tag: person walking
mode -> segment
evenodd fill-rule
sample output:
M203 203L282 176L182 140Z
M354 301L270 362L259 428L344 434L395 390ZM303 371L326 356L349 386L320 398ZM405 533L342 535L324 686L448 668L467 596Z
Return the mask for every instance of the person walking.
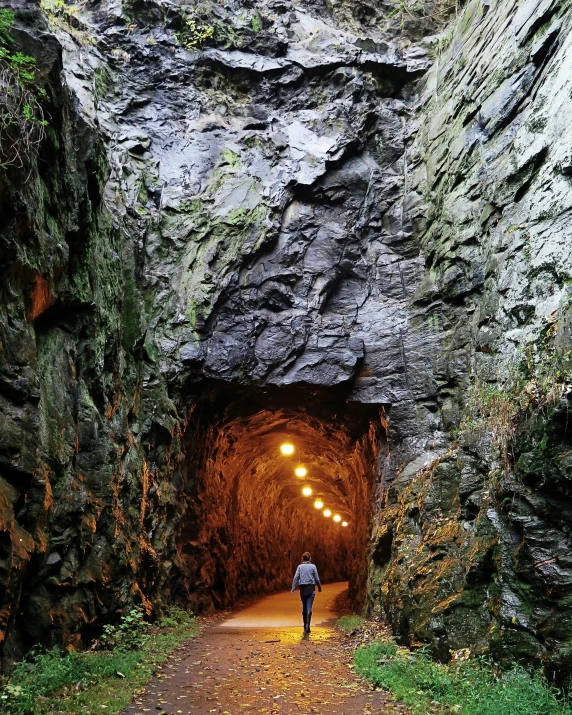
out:
M310 633L310 625L312 613L312 607L315 596L315 588L318 587L318 591L322 592L322 587L316 566L311 561L311 553L305 552L302 556L302 563L298 566L293 579L291 592L295 593L296 587L299 586L302 605L302 613L305 633Z

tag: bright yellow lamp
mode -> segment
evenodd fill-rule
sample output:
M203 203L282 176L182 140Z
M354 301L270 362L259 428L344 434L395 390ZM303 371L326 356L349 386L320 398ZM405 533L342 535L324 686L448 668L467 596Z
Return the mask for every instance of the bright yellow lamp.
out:
M306 476L307 472L306 468L300 466L295 469L295 473L297 477L302 478Z
M339 514L335 514L337 515L334 515L333 520L338 523L340 522L342 518L341 517Z
M331 510L327 509L325 509L323 513L325 517L330 517L332 513Z
M318 499L314 503L315 508L318 509L322 509L324 505L322 501Z
M290 443L285 443L281 445L280 449L282 454L288 456L293 454L295 450L294 451L294 447L295 446Z
M348 526L348 522L347 521L343 521L342 523L342 527L346 527Z
M308 486L307 486L302 489L302 494L307 497L311 496L312 494L312 488Z

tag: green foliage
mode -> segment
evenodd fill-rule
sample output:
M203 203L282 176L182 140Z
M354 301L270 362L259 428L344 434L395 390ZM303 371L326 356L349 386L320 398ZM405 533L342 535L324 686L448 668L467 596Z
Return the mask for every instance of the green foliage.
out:
M84 31L78 28L78 23L75 19L78 12L78 6L67 4L66 0L41 0L40 5L46 14L50 23L72 36L79 44L84 45L90 44L94 42L94 38Z
M505 469L509 469L512 461L511 444L516 434L528 421L546 413L558 403L563 396L572 390L572 350L557 349L556 340L561 318L569 307L566 303L561 309L560 316L555 314L546 318L546 328L535 343L530 343L522 350L520 359L513 361L501 379L494 383L476 380L470 389L466 407L466 415L459 428L459 436L470 434L488 434Z
M206 7L201 6L194 9L192 13L182 13L183 28L175 34L180 44L190 51L197 51L206 46L221 46L225 48L239 48L244 46L249 40L253 32L257 33L263 30L263 21L261 16L256 10L250 15L246 12L236 25L228 18L222 20L209 13Z
M13 41L10 32L10 31L14 22L15 16L11 11L4 9L0 9L0 45L4 46Z
M195 626L196 622L195 618L191 612L183 608L175 606L170 606L164 617L160 621L160 626L166 628L188 627L190 628Z
M0 167L4 169L10 166L21 167L37 154L38 147L44 137L47 124L40 101L46 98L45 91L36 84L36 59L12 48L14 40L10 32L15 20L14 14L3 8L0 12Z
M261 31L262 29L262 21L260 16L258 13L254 13L252 17L251 22L252 30L257 33Z
M15 715L47 715L79 713L90 715L103 712L118 713L129 703L134 691L145 683L178 645L199 633L196 620L191 613L179 608L170 608L159 627L141 626L140 610L134 609L122 619L114 637L120 644L112 651L108 640L104 650L64 653L56 650L33 655L27 660L17 665L11 677L0 683L0 711ZM132 648L137 640L140 646Z
M105 678L121 677L116 674L127 672L135 668L140 660L140 654L121 651L116 652L78 653L73 652L67 654L57 651L49 651L35 657L32 661L18 664L10 680L4 687L0 698L9 706L11 715L27 715L35 712L35 702L38 697L45 697L55 692L78 685L84 690L99 680Z
M0 59L5 62L16 76L21 84L25 86L33 85L35 81L36 63L35 58L25 55L18 51L14 52L9 49L13 42L13 38L10 33L15 20L14 14L8 10L2 9L0 12ZM5 91L4 86L1 91Z
M356 672L379 687L390 691L400 700L407 704L415 715L425 715L429 713L455 713L459 715L572 715L572 707L556 688L550 685L540 672L530 673L517 666L503 673L482 659L471 659L465 651L448 666L433 662L427 650L423 649L413 653L397 647L393 642L377 641L357 650L355 656Z
M127 615L122 616L118 625L116 626L108 624L104 626L101 642L104 647L110 649L115 649L132 650L139 649L145 644L149 637L148 633L150 625L144 619L144 613L143 608L140 607L131 609Z
M196 51L205 45L208 41L213 39L215 33L215 29L213 25L203 23L197 18L193 16L185 18L184 29L177 34L177 38L182 45L188 50L192 51Z
M358 628L365 620L363 617L355 614L349 615L340 617L337 622L337 627L346 632L350 632Z

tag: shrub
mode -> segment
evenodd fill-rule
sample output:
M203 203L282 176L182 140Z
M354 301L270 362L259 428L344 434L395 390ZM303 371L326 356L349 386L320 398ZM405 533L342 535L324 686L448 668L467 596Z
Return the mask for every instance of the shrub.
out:
M0 13L0 167L4 169L10 166L21 168L37 154L39 146L45 135L46 122L40 100L45 99L45 93L36 83L36 60L18 51L12 51L13 39L10 32L15 20L14 14L8 10L2 9Z
M197 622L192 612L177 606L169 606L165 615L160 621L160 626L170 628L192 627Z
M109 625L104 626L101 642L102 646L108 649L114 649L133 650L141 648L149 638L149 632L150 624L144 620L144 613L142 607L137 607L130 610L128 614L121 617L120 622L117 626Z
M214 26L202 22L196 18L191 16L185 19L183 30L177 34L177 38L182 45L188 50L195 51L204 46L209 40L213 39L215 32Z

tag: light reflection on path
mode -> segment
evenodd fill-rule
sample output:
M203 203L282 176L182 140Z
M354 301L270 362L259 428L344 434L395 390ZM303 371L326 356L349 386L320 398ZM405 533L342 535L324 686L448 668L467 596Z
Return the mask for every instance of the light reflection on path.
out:
M297 628L302 629L301 601L298 591L294 594L286 592L266 597L260 601L240 611L220 624L219 628ZM322 593L316 592L313 608L312 626L316 626L328 624L334 626L337 616L335 600L347 589L348 584L344 582L330 584L324 584Z

